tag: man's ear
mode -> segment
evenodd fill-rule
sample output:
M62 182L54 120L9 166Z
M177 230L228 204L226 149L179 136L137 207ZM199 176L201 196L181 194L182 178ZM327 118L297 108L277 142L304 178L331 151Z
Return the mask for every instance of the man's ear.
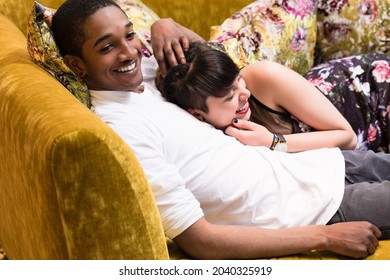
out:
M187 111L192 115L202 122L205 121L204 112L200 110L196 109L188 109Z
M76 74L80 77L82 78L84 77L86 73L83 62L78 56L70 55L65 55L64 60L65 64Z

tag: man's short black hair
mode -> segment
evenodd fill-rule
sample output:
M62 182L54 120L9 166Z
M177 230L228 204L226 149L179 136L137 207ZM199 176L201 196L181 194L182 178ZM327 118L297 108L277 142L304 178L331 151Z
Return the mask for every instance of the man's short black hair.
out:
M60 51L63 56L68 55L74 55L82 58L82 48L85 38L83 26L86 20L97 11L104 7L115 6L123 11L115 1L111 0L67 0L60 6L53 17L51 28L52 32Z

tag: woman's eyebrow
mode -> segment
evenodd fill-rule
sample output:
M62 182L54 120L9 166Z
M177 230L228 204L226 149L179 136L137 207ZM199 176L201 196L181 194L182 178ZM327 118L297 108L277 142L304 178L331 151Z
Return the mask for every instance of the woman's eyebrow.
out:
M233 89L235 88L233 88L228 92L231 94L226 95L224 99L224 103L225 102L229 101L234 97L235 93Z

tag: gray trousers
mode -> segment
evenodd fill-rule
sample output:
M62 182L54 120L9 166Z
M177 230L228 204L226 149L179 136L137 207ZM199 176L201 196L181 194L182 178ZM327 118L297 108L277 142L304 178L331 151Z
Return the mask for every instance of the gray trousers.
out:
M381 239L390 239L390 154L380 153L375 153L371 151L343 151L343 155L345 159L346 174L345 179L346 183L344 197L339 209L328 224L350 221L368 221L377 226L382 232Z

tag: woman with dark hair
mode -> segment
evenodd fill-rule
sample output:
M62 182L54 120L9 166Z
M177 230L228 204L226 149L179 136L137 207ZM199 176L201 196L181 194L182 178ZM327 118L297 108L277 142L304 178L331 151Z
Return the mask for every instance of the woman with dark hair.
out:
M378 124L376 114L368 115L369 121L365 121L359 101L352 104L345 99L349 98L355 101L358 94L347 88L349 81L343 81L340 74L327 79L338 79L339 86L334 88L332 92L320 92L316 85L324 91L324 87L318 84L318 79L314 79L314 74L321 75L313 71L309 73L310 82L299 74L275 62L263 61L247 66L240 70L228 55L204 43L194 43L186 53L187 64L173 66L164 78L157 81L157 85L165 98L186 110L202 121L206 121L247 145L266 146L283 151L294 152L324 147L338 147L342 149L369 149L388 152L388 112L382 118L375 143L368 143L372 123ZM373 61L390 61L386 55L365 55L360 61L367 61L362 66L371 67ZM389 82L380 84L372 79L373 85L379 85L384 95L388 95ZM328 69L348 72L349 69L342 60L333 68ZM380 101L378 108L384 107L386 113L385 99ZM378 94L378 90L374 91L366 99ZM359 136L359 142L357 146L357 136ZM346 85L342 88L342 81Z

